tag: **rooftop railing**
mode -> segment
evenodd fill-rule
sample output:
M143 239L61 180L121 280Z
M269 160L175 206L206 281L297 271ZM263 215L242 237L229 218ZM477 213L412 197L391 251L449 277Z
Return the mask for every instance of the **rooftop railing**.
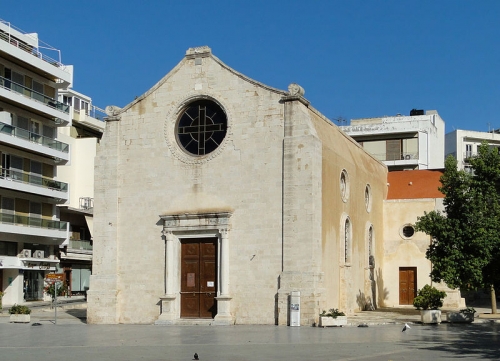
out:
M57 230L66 231L67 227L67 222L63 221L51 220L33 217L23 216L4 212L0 212L0 223L34 227L38 228L53 229Z
M50 178L40 176L27 173L20 171L9 169L1 168L0 178L37 186L45 188L52 189L64 192L68 192L68 184L63 182L57 181Z
M45 95L35 91L23 85L16 83L9 79L0 76L0 87L8 90L12 90L17 93L21 95L42 103L50 107L61 111L65 113L69 113L69 106Z
M1 19L0 18L0 22L8 27L8 32L0 31L0 39L29 53L36 57L40 58L44 61L57 67L65 67L61 62L61 58L60 51L47 44L43 43L38 39L35 40L44 44L44 48L51 51L56 51L59 56L59 60L56 60L39 51L40 50L20 40L15 37L10 33L10 29L14 29L18 32L27 36L31 35L13 26L8 22Z
M24 129L0 122L0 133L7 134L18 138L27 140L41 145L46 147L66 153L70 152L69 151L69 145L56 140L52 138L37 134Z

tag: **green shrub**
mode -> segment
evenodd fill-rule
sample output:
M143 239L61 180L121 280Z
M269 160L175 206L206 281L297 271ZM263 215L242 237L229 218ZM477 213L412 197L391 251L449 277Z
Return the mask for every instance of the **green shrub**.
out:
M9 310L9 314L29 314L31 313L31 309L28 307L23 305L19 305L15 304Z
M337 318L337 316L345 316L345 312L344 314L343 312L338 310L339 309L332 309L334 308L330 309L328 313L324 310L323 311L320 315L322 317L328 317Z
M436 310L443 306L443 299L447 296L445 292L437 290L436 288L426 284L423 288L418 291L417 295L418 296L414 298L413 305L418 309L428 310L426 309Z

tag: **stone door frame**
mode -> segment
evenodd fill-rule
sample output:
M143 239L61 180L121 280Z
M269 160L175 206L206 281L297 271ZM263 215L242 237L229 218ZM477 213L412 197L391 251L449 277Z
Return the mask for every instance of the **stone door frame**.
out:
M163 222L162 237L165 242L165 261L164 286L165 294L160 297L161 313L155 324L175 324L181 321L180 314L180 245L181 239L215 237L217 238L217 282L218 286L216 299L217 303L217 313L212 324L229 325L235 323L230 311L232 298L229 291L229 236L231 212L218 212L216 213L189 213L159 216Z

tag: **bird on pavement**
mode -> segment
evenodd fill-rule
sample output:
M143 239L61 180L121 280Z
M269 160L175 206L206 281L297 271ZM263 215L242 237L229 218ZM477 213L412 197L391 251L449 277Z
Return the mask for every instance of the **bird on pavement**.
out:
M194 360L199 360L199 357L197 353L195 353L194 356Z
M406 322L402 330L402 332L405 332L406 330L411 328Z

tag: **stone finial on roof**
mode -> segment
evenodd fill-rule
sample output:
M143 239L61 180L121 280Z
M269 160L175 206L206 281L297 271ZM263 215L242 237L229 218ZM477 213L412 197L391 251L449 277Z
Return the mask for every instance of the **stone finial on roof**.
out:
M291 83L288 87L288 91L289 95L294 96L304 96L305 92L305 90L299 85L295 83Z
M105 111L105 113L109 116L113 116L117 114L121 109L120 107L111 105L110 106L106 106Z
M186 52L186 57L193 58L193 57L204 56L209 56L207 55L211 54L211 48L207 46L199 46L201 47L197 47L189 48Z

